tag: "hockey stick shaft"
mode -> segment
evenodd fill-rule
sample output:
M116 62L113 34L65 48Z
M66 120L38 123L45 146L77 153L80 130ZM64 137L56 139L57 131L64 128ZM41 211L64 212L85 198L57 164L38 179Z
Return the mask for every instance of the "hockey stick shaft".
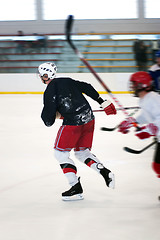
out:
M73 17L74 16L70 15L69 16L66 23L66 36L67 40L71 47L74 51L75 53L80 59L87 67L93 74L96 78L101 84L108 93L110 96L115 102L122 110L124 114L128 117L128 113L127 112L123 106L119 101L111 92L111 91L106 85L95 71L84 57L78 50L72 42L70 37L73 21ZM138 126L136 122L131 123L137 128L138 128Z
M123 149L128 152L131 153L135 154L139 154L143 152L149 148L153 145L157 143L157 141L154 141L142 149L140 150L136 150L128 147L124 147Z
M124 109L128 110L132 109L136 109L137 110L141 108L137 106L138 107L124 107ZM97 110L93 110L93 112L103 112L105 110L103 109L99 109ZM122 110L122 108L116 108L117 111ZM128 114L129 116L131 115L129 114Z

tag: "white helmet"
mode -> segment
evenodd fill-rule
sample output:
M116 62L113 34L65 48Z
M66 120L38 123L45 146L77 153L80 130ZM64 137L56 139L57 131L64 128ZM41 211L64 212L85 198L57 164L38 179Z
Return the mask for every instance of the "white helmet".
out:
M57 71L57 68L55 64L50 62L46 62L46 63L41 64L38 68L39 73L42 78L44 74L47 74L49 79L52 79L50 80L54 79Z

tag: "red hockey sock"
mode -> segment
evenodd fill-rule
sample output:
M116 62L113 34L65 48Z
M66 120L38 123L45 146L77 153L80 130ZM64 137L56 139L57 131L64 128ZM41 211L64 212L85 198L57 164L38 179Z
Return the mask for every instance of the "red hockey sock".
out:
M153 162L152 165L153 170L157 173L157 177L160 178L160 164L155 162Z

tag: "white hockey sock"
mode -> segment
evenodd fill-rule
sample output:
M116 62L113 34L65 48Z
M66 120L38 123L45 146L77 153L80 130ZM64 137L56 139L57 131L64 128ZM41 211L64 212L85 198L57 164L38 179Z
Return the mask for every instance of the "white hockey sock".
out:
M69 158L70 154L70 152L64 152L56 150L54 152L55 157L58 161L60 165L61 169L62 167L63 172L67 178L69 185L74 186L77 182L78 184L78 178L76 174L77 173L77 169L72 159Z
M76 174L71 172L67 172L69 173L65 173L66 178L67 177L69 185L72 186L73 186L78 183L78 178Z

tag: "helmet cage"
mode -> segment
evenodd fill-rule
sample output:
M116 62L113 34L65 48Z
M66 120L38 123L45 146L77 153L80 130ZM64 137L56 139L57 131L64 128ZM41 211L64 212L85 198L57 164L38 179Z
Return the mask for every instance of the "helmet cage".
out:
M46 74L48 75L48 80L43 80L45 84L46 81L54 79L56 75L57 69L56 65L54 63L46 62L48 63L44 63L39 66L38 70L41 78Z
M131 81L130 84L129 88L131 88L128 90L136 96L138 96L138 93L142 91L146 91L147 92L151 91L152 87L151 89L151 86L145 86L144 84L133 82L135 81Z
M130 79L130 91L136 95L134 96L138 96L138 93L142 91L144 91L148 92L152 90L152 79L150 75L148 74L150 73L144 72L137 72L133 74L132 75Z

